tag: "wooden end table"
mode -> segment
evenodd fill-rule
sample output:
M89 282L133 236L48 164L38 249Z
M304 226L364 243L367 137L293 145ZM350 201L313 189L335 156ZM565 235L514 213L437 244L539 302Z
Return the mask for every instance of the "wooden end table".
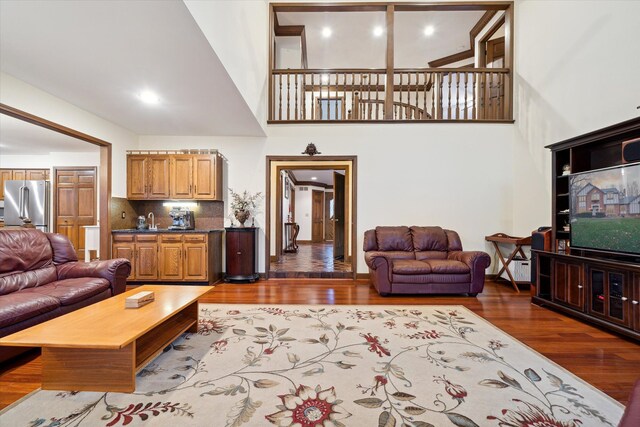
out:
M503 272L506 271L510 281L516 292L520 292L516 282L508 267L508 266L517 254L519 254L526 260L528 259L521 247L531 245L531 236L525 237L516 237L501 233L497 233L485 237L485 240L492 243L501 262L502 266L497 275L499 278ZM514 249L507 259L505 259L499 247L498 243L514 245Z
M133 392L135 388L135 375L184 332L197 332L198 322L198 299L213 288L209 286L180 286L146 285L1 338L0 345L11 346L42 347L42 389L55 390ZM125 309L125 298L142 291L154 291L155 301L140 308Z

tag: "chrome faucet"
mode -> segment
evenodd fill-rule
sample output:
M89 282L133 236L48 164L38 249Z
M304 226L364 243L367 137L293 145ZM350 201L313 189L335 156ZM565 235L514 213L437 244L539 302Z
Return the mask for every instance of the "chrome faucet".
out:
M150 228L152 230L156 230L157 228L155 224L155 217L153 212L150 212L147 217L151 219L151 223Z

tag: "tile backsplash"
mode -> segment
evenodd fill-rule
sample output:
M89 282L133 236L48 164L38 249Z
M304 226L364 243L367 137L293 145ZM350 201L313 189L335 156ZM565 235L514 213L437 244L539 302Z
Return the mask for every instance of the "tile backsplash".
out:
M112 229L122 229L135 227L138 215L144 215L146 218L151 211L155 217L155 222L158 228L166 228L173 222L169 214L171 207L163 206L164 201L135 201L113 197L111 205L111 217ZM224 227L224 203L212 201L198 201L196 206L190 209L194 212L195 223L195 227L199 229L218 229ZM120 218L125 211L125 219ZM150 225L151 221L147 217L147 221Z

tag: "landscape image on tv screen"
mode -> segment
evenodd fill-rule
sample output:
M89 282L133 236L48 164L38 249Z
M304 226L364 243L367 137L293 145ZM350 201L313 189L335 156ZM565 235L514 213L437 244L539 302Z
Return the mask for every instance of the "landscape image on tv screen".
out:
M634 164L625 166L574 174L570 176L570 218L571 246L576 247L596 249L608 251L640 254L640 164Z

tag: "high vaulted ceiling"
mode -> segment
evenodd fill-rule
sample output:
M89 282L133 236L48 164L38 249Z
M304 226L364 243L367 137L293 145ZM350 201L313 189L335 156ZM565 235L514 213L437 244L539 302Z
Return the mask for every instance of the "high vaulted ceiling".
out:
M35 1L1 0L0 5L0 67L2 71L138 134L187 135L265 135L263 130L195 21L182 1L116 1L102 0L80 1ZM142 90L152 90L160 96L160 103L154 107L141 103L137 96Z
M279 25L304 25L307 47L308 68L384 68L386 55L386 34L375 38L373 31L376 26L385 27L385 12L277 12ZM470 49L470 31L483 15L484 11L416 11L411 12L395 12L394 34L395 68L427 67L428 62ZM430 36L424 36L424 28L433 25L435 32ZM322 29L328 26L333 33L327 38L322 37Z

